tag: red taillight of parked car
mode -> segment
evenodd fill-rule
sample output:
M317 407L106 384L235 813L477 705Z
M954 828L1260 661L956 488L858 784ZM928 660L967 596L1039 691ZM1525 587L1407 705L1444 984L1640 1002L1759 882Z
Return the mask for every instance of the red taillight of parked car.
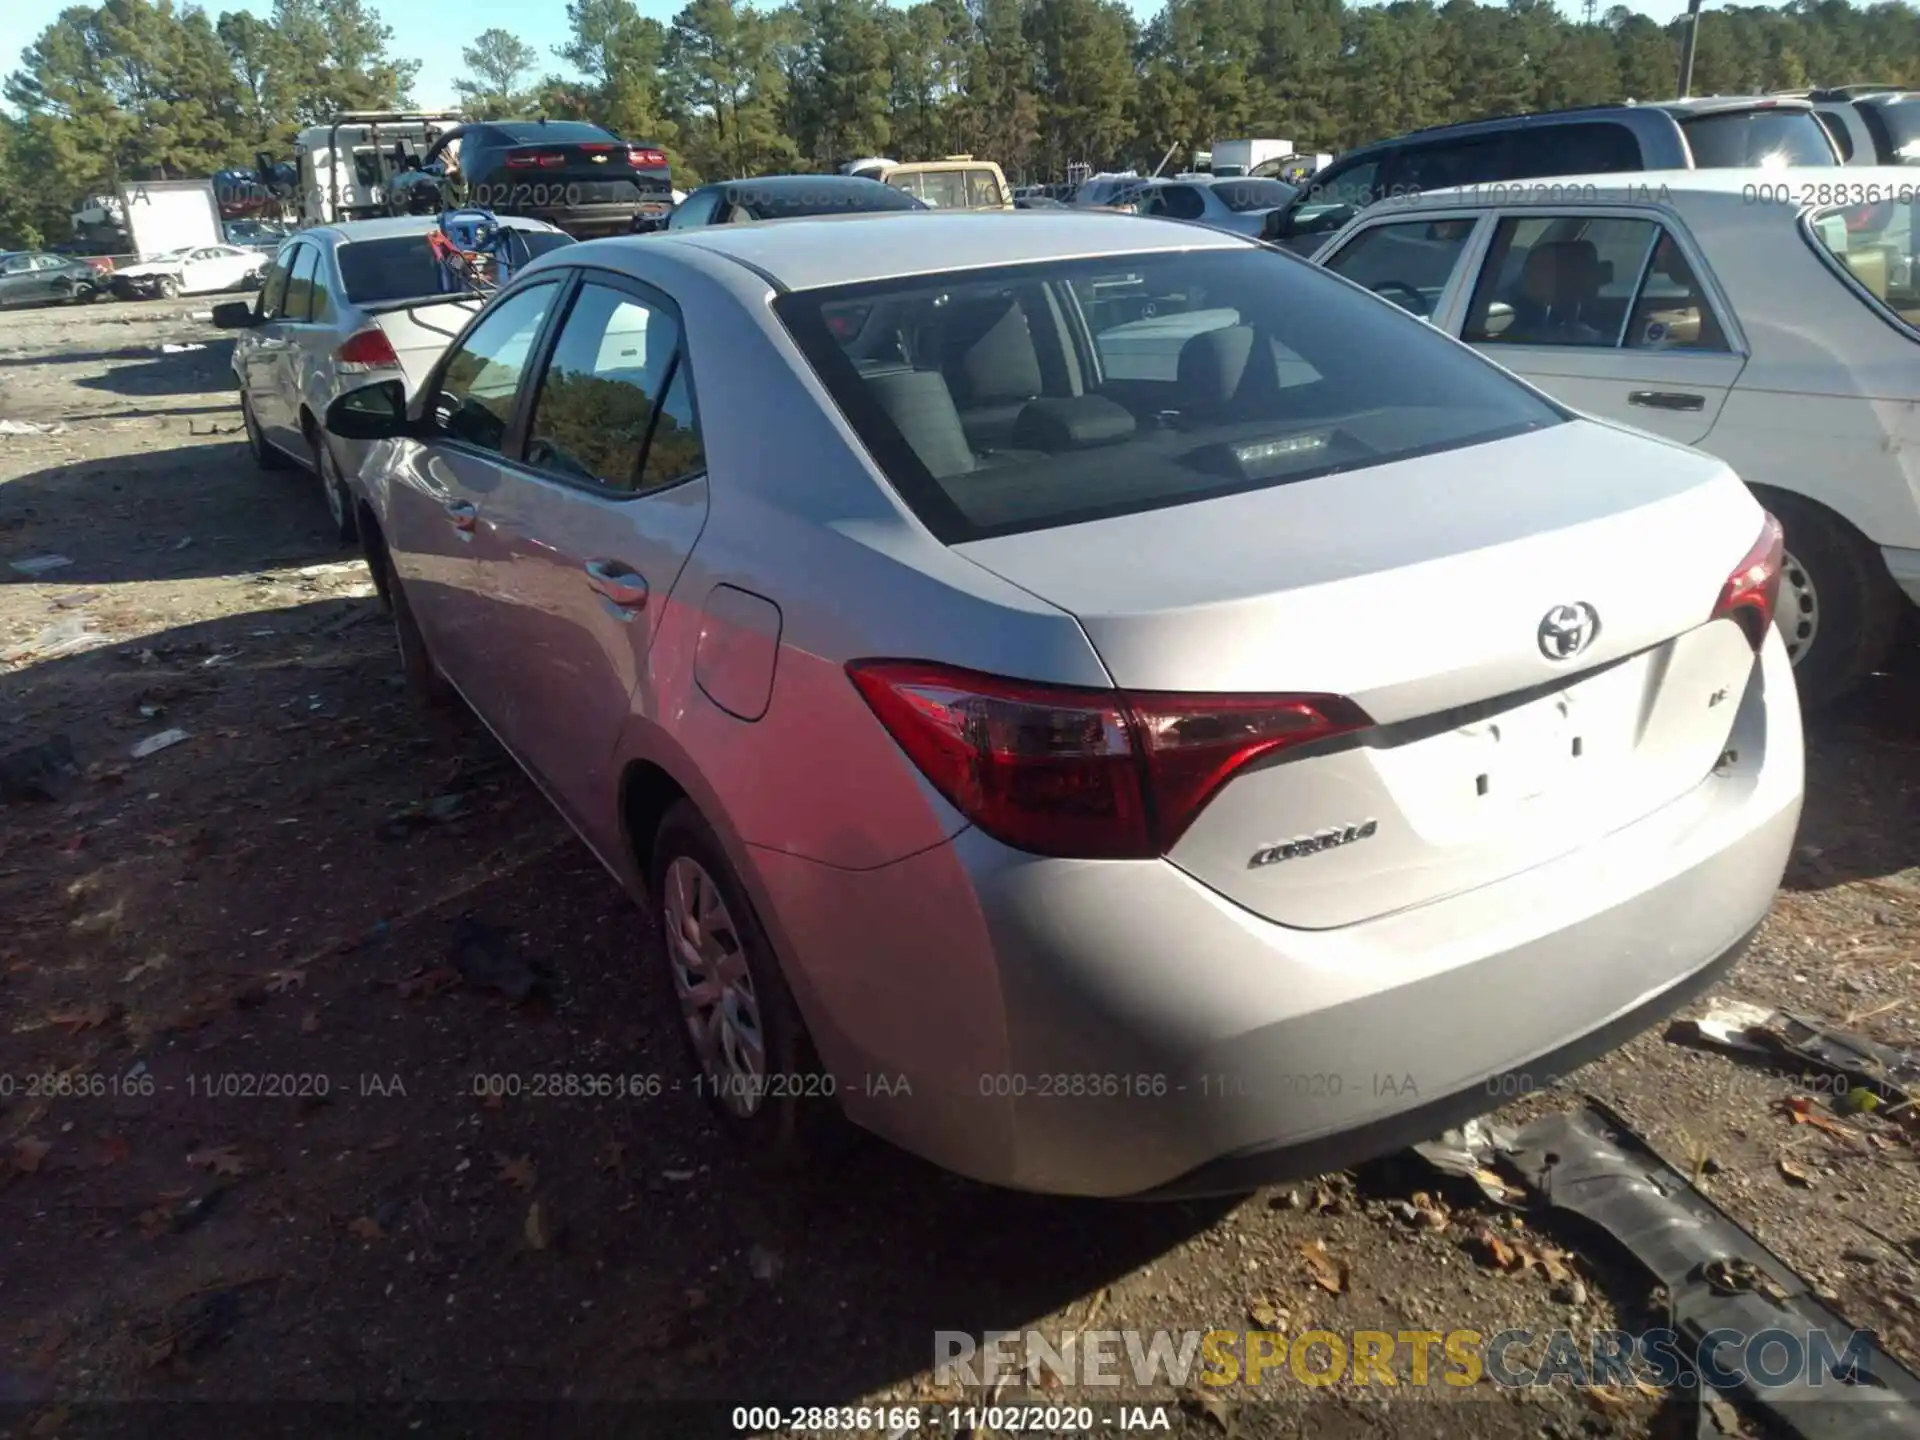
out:
M848 666L851 679L887 730L938 791L982 830L1013 847L1034 853L1077 858L1150 858L1168 851L1231 776L1249 763L1301 744L1358 730L1372 723L1353 701L1326 695L1209 695L1055 687L924 662L866 661Z
M505 156L504 165L508 168L518 169L541 168L557 168L567 163L567 158L564 154L554 153L540 153L534 154L516 153Z
M667 166L667 157L660 149L648 147L631 147L628 152L630 166L637 168L663 168Z
M1761 647L1775 616L1784 567L1784 532L1780 523L1772 514L1767 514L1759 537L1747 555L1724 583L1711 618L1731 618L1741 627L1756 653Z
M356 371L399 367L399 359L386 334L376 326L356 333L339 346L335 353L336 364L341 370Z

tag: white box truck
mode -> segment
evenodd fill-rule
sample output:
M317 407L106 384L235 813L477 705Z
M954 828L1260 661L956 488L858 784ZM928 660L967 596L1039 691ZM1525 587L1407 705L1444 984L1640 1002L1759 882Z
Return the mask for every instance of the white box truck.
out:
M1229 177L1253 175L1259 166L1292 157L1294 153L1293 141L1282 139L1215 140L1211 153L1211 169L1214 176Z
M210 179L129 182L122 186L121 196L131 248L142 263L167 253L191 247L226 244L214 185Z

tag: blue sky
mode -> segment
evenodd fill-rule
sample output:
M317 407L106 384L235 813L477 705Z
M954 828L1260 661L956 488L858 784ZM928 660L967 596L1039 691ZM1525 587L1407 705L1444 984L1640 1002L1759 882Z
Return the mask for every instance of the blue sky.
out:
M372 8L381 13L394 31L394 53L422 60L414 99L425 107L440 108L455 101L454 82L461 74L460 48L483 30L498 26L522 37L547 57L566 35L565 6L557 0L531 7L522 0L466 0L458 6L444 8L397 0L372 0ZM20 54L71 0L16 0L0 13L0 69L9 74L18 67ZM1633 6L1663 23L1685 8L1683 0L1642 0ZM636 0L642 12L668 21L685 0ZM215 0L204 7L214 13L243 7L265 15L270 0ZM1137 14L1148 15L1159 8L1159 0L1128 0ZM564 72L565 67L554 58L550 68ZM1575 8L1568 0L1559 0L1563 9Z

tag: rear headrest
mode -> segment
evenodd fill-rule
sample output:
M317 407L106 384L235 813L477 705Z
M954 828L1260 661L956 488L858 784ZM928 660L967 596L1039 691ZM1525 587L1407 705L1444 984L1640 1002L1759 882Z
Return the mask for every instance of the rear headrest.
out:
M1562 304L1592 297L1605 282L1596 247L1587 240L1562 240L1535 244L1528 254L1522 270L1521 291L1526 298L1538 304Z
M1013 445L1018 448L1057 452L1091 447L1127 439L1135 433L1136 422L1131 412L1103 396L1089 394L1073 397L1048 397L1032 400L1022 408L1014 426Z
M935 479L967 473L976 468L975 456L965 434L950 390L943 376L933 371L897 371L864 377L867 389Z
M964 405L975 405L995 401L1025 399L1038 395L1043 387L1040 364L1024 308L1010 299L971 307L949 319L944 349L947 370Z
M1237 325L1205 331L1188 339L1179 353L1177 371L1177 390L1183 405L1224 405L1234 398L1245 376L1255 337L1251 326Z

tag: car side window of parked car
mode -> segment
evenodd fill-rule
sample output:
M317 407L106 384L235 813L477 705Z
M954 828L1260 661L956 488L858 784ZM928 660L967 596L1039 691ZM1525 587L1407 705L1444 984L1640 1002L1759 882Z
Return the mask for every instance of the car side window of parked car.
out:
M1885 200L1870 204L1829 208L1810 215L1805 223L1808 234L1873 301L1885 314L1911 332L1920 332L1920 201Z
M1472 217L1386 223L1362 230L1326 261L1326 267L1423 318L1432 315L1459 265L1477 221Z
M1167 217L1186 220L1197 220L1205 214L1205 203L1203 198L1193 186L1176 184L1162 187L1153 198L1158 203L1148 213L1163 214Z
M1640 171L1644 164L1638 140L1625 125L1608 121L1544 125L1518 130L1511 136L1506 178L1515 179Z
M675 313L663 303L651 303L630 292L590 283L582 287L563 323L550 360L536 391L525 457L529 465L563 479L624 494L657 489L702 471L704 461L680 344L681 328Z
M311 316L312 286L317 252L311 244L300 246L291 266L280 318L296 323L307 323Z
M503 298L480 318L442 368L427 417L432 432L444 438L502 454L520 382L560 287L553 283L534 285Z
M1690 348L1726 349L1724 334L1710 313L1693 272L1676 246L1658 249L1666 233L1658 221L1586 214L1504 219L1497 228L1471 302L1461 337L1469 342L1609 348L1664 348L1691 343Z
M1486 183L1506 178L1507 133L1403 147L1390 181L1397 193L1410 194L1456 186Z
M297 251L306 247L290 247L280 251L265 271L259 304L258 315L263 320L277 320L282 313L289 276L289 267Z

